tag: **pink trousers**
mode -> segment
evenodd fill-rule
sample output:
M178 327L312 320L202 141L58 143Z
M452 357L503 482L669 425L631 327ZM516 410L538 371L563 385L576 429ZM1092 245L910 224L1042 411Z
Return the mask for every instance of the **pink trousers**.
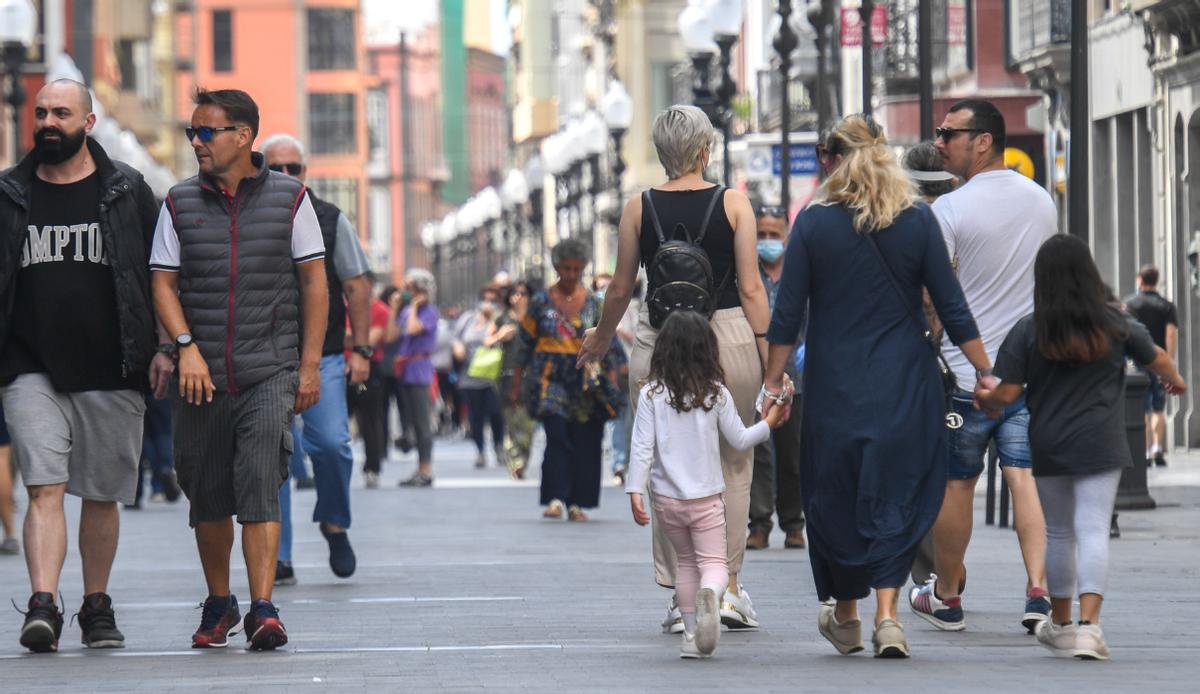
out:
M713 587L720 599L728 582L725 507L720 494L698 499L682 500L659 495L652 497L656 520L660 523L677 557L677 570L675 584L677 603L682 613L695 613L695 596L701 586Z

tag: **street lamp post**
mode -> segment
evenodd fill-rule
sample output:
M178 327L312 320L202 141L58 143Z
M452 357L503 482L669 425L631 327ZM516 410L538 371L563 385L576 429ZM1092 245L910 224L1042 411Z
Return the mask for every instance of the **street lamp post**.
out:
M693 103L707 114L714 125L720 125L720 115L717 111L717 101L709 85L711 62L716 49L710 24L704 8L698 5L688 5L679 15L678 20L680 35L692 63L692 80Z
M873 52L872 17L874 13L875 5L875 0L862 0L859 8L861 28L862 72L862 82L863 113L871 115L873 111L872 103L873 95Z
M828 124L828 94L826 57L827 45L827 29L830 23L829 13L831 5L821 0L808 4L807 13L807 18L815 33L815 43L817 51L817 80L815 105L817 118L817 133L823 132Z
M920 125L920 136L923 141L932 140L934 129L933 123L932 42L932 0L919 0L918 17L918 46Z
M21 83L22 68L26 60L28 48L33 44L36 32L36 13L30 0L0 0L0 43L2 47L4 70L8 77L9 87L5 100L11 107L13 125L12 140L13 164L21 158L21 140L22 136L21 109L26 99L26 94Z
M781 20L780 29L773 41L773 45L779 57L781 78L781 150L780 154L781 172L781 202L785 210L790 210L790 112L789 85L792 61L791 57L798 44L798 38L791 26L790 17L792 10L792 0L779 0L777 12Z
M615 200L616 218L619 219L622 207L622 176L626 166L622 156L622 140L632 122L632 101L620 80L613 80L609 85L601 106L605 123L608 127L612 145L613 157L611 167Z
M723 180L726 186L732 185L729 146L733 120L732 98L736 93L736 84L731 73L732 51L740 33L743 15L743 0L714 0L708 7L708 21L714 33L713 38L719 49L721 77L716 93L716 97L723 142L722 148Z

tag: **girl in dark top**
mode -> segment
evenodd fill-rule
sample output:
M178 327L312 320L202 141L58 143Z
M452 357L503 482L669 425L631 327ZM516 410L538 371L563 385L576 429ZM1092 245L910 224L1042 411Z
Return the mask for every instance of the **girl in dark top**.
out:
M1086 244L1076 236L1058 235L1044 242L1035 261L1034 313L1020 320L1009 333L998 353L995 374L1003 382L993 390L981 389L976 392L978 405L995 412L1012 403L1027 389L1033 468L1045 516L1047 540L1046 562L1053 621L1039 624L1037 640L1057 655L1071 655L1083 659L1108 659L1109 652L1098 621L1107 579L1109 523L1122 470L1133 463L1124 432L1123 397L1126 356L1161 377L1168 393L1183 393L1185 384L1168 355L1152 341L1145 328L1108 301L1108 293ZM1077 627L1071 623L1073 597L1079 594L1080 620Z

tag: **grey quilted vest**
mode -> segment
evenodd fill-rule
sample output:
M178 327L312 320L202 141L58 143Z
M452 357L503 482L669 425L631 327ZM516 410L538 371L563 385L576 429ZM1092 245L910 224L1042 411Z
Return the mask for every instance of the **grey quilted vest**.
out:
M299 362L299 287L291 250L293 219L305 189L298 180L267 169L260 153L251 155L260 172L252 178L243 179L232 198L221 192L212 181L198 176L179 183L170 190L167 199L180 245L179 296L191 333L208 366L213 383L218 390L234 392L251 386L284 369L297 369Z

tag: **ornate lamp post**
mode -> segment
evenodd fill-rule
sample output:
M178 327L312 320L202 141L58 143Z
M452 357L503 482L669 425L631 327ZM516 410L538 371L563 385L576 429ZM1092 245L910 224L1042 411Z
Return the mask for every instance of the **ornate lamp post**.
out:
M544 266L544 197L545 193L544 188L545 169L540 155L534 155L525 164L524 177L529 189L527 218L531 233L530 262L526 274L527 278L538 282L542 281Z
M611 167L613 186L615 193L615 207L618 220L622 206L622 176L626 166L622 156L622 141L633 120L632 101L620 80L614 80L610 83L601 105L605 122L608 128L612 144L613 157Z
M21 109L26 99L26 94L21 84L21 72L27 56L28 48L32 45L36 34L36 13L30 0L0 0L0 50L2 50L4 70L9 79L9 88L5 99L11 108L13 125L12 140L13 164L17 163L21 157L21 138L22 134Z
M791 206L790 189L790 113L789 86L792 61L791 57L798 44L798 38L791 26L792 0L779 0L777 13L781 21L779 31L772 43L779 57L781 78L781 150L780 154L781 166L781 201L786 211Z
M817 50L817 82L816 93L817 130L819 134L824 131L828 124L828 95L826 55L828 43L828 37L827 30L831 22L830 16L832 3L821 0L815 0L807 6L807 16L809 23L815 31L815 43Z
M733 47L741 30L743 15L743 0L713 0L708 6L708 21L714 33L713 37L719 49L721 73L721 80L715 94L717 103L723 142L722 159L724 184L728 186L732 184L731 164L728 149L733 119L732 99L736 92L736 85L730 71Z
M487 186L477 194L477 203L483 231L483 243L485 263L484 268L485 276L491 278L502 266L502 254L504 250L504 229L501 219L503 212L503 203L499 194L493 186Z
M514 169L509 172L501 186L500 195L503 203L505 223L504 263L515 270L517 265L521 265L520 272L524 275L525 254L520 252L519 247L522 236L520 229L522 218L519 210L529 198L529 192L525 177L521 171Z
M457 232L457 222L455 212L449 212L442 220L435 235L436 245L434 259L435 277L443 295L448 298L452 295L450 276L446 266L455 262L452 255L453 245Z
M678 18L679 31L686 50L692 62L692 82L693 103L707 114L715 125L720 125L720 116L717 112L716 98L709 85L711 62L717 48L713 40L713 33L704 8L698 5L688 5L680 14Z
M859 10L861 20L862 72L863 85L862 89L863 105L863 112L868 115L872 114L873 84L873 45L874 39L872 29L872 20L876 2L872 0L862 0Z

